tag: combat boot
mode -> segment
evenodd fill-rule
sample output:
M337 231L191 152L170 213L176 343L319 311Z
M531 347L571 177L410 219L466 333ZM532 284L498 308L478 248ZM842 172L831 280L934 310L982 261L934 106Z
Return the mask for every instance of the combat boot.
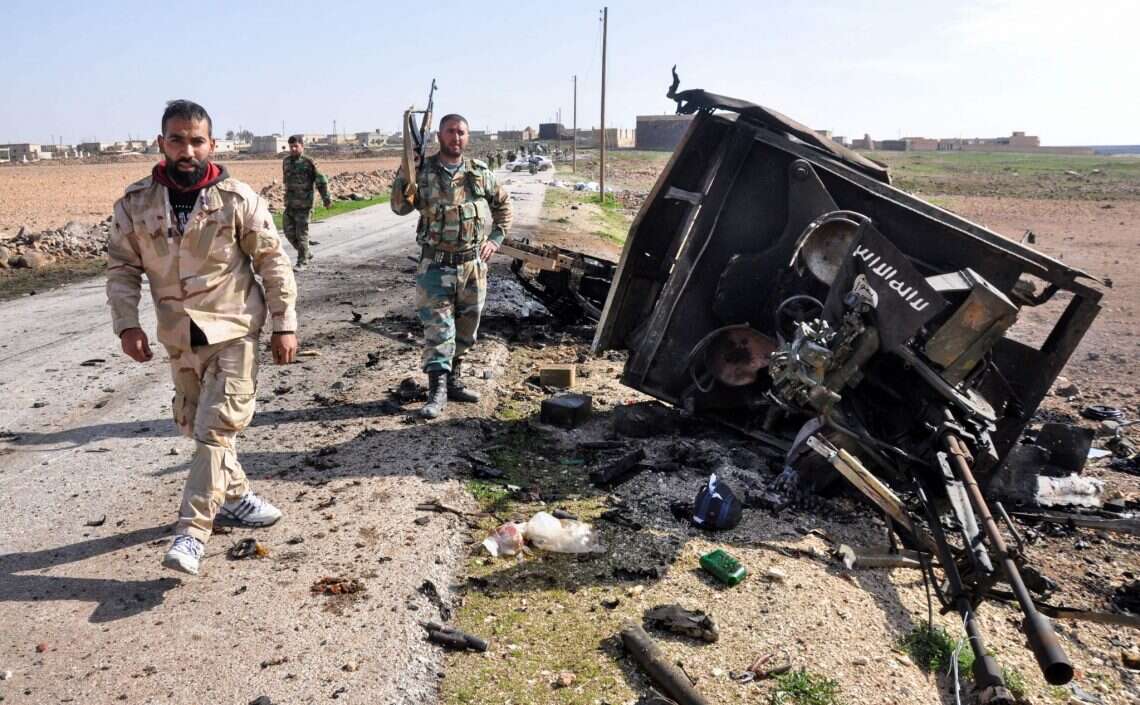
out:
M478 392L465 388L461 380L462 364L461 360L454 360L452 369L447 381L447 398L451 401L469 403L476 403L480 400L480 396Z
M420 416L427 419L433 419L440 416L448 401L448 373L443 370L429 371L429 389L426 402L419 412Z

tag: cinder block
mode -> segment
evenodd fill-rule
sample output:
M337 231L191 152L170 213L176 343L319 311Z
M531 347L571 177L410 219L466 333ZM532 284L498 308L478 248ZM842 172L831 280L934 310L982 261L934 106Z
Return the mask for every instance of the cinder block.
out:
M540 419L543 423L570 428L578 427L590 417L592 410L592 396L573 393L561 393L544 400L541 405Z
M576 365L554 365L540 368L540 384L544 386L569 389L574 387L576 383Z

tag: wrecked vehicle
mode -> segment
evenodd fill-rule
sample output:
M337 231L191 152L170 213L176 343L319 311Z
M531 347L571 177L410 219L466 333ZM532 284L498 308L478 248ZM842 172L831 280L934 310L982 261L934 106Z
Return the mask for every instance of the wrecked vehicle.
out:
M695 118L632 225L594 339L594 350L627 349L623 384L707 418L718 420L783 451L800 482L820 486L840 474L871 500L908 545L936 558L944 579L933 581L945 609L959 612L976 656L973 675L983 703L1013 703L973 616L982 599L1015 600L1024 613L1023 631L1048 683L1065 684L1074 670L1021 578L1020 540L1000 505L992 513L983 490L1007 458L1043 398L1099 311L1100 294L1090 276L891 186L886 168L777 113L753 103L696 90L677 91L676 73L668 96ZM1004 519L1017 543L1008 545L994 515ZM1034 311L1028 333L1015 325L1026 310Z
M511 269L522 286L542 302L553 315L564 323L597 322L613 279L617 264L610 261L549 245L537 245L521 238L506 238L500 248L500 254L513 259Z

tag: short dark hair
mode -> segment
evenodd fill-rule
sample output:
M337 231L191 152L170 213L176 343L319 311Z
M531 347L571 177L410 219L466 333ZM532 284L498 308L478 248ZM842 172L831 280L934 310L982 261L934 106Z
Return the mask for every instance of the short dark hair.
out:
M293 134L288 139L288 144L299 144L303 145L304 143L303 135L299 134Z
M467 119L458 114L447 114L442 117L439 123L439 130L442 130L445 125L450 122L463 122L464 124L469 126Z
M208 135L212 138L212 120L204 107L192 101L184 99L175 99L167 102L165 110L162 117L161 128L164 135L168 120L175 118L191 121L207 121Z

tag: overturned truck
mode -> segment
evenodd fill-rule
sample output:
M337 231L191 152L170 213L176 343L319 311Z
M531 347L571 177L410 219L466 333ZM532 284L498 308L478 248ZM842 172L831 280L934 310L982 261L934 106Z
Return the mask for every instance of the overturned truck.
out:
M892 187L885 167L816 135L812 130L762 106L697 90L677 91L676 77L668 95L695 118L633 224L596 332L594 349L628 349L624 384L705 417L717 419L781 450L803 483L821 483L842 474L874 503L905 542L937 560L942 575L935 582L943 607L960 613L975 654L974 676L982 703L1013 702L978 628L973 612L982 599L1014 600L1024 612L1025 635L1048 683L1064 684L1074 672L1046 617L1038 611L1022 577L1020 542L1007 543L995 515L1018 537L999 503L991 510L984 490L1099 311L1100 293L1088 275ZM1030 308L1039 345L1020 341L1010 328Z

